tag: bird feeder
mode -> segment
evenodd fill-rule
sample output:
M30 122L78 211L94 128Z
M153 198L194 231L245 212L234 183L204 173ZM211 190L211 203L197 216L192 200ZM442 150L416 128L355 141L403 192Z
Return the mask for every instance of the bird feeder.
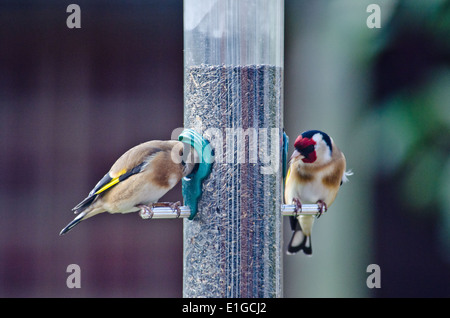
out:
M281 212L283 176L282 158L283 148L283 65L284 0L184 0L184 127L195 131L210 142L215 152L215 160L209 176L203 180L196 216L189 220L184 219L184 254L183 297L281 297L282 221Z

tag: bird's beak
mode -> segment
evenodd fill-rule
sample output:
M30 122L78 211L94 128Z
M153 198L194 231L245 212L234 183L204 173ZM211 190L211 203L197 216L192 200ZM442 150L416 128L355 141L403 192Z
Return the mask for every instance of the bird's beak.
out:
M298 157L302 155L300 152L295 149L290 158L290 161L292 161Z

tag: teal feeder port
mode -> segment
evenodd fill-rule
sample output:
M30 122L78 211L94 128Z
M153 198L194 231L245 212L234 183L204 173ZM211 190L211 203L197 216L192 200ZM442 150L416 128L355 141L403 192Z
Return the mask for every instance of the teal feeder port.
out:
M194 173L182 179L182 193L184 200L184 204L190 208L190 213L189 220L193 219L197 213L198 205L198 201L202 193L202 181L210 174L214 160L214 152L209 141L205 139L198 133L192 129L185 129L177 139L182 142L191 146L195 149L198 154L199 160L198 167Z
M283 178L285 182L288 168L288 160L287 158L288 154L289 138L285 132L283 130L283 138L282 157L282 161L283 167L282 165L283 173Z

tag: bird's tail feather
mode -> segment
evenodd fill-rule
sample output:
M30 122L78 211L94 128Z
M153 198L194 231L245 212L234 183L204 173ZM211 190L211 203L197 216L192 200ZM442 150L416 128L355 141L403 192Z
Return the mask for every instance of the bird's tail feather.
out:
M98 196L91 193L90 193L88 197L87 197L71 210L76 214L77 214L84 211L85 210L91 205Z
M61 230L60 235L63 235L69 231L75 226L79 223L84 219L88 212L87 211L83 211L75 218L65 227Z
M294 254L300 251L301 250L303 250L304 254L308 255L312 255L312 253L311 236L308 236L304 235L302 231L295 231L293 235L291 240L288 245L287 253L290 254ZM299 242L298 244L299 240L301 240L300 243Z
M312 255L312 251L311 236L309 235L305 235L301 229L301 228L298 222L296 228L288 245L287 254L294 254L300 251L301 250L307 255Z

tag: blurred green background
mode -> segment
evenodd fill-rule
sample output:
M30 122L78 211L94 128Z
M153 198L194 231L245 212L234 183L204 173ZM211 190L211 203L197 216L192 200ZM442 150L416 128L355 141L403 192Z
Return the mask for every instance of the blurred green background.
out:
M182 222L175 220L141 221L137 215L100 215L61 238L57 234L72 218L71 210L104 174L118 156L135 144L152 139L169 139L173 129L183 125L183 29L181 0L137 1L75 1L81 7L81 29L71 30L66 27L66 7L74 1L1 1L0 6L0 194L0 297L182 297ZM284 256L284 297L450 297L450 110L450 0L376 0L286 0L285 43L285 128L291 139L307 129L321 129L330 134L346 155L348 166L354 173L326 215L317 221L313 233L314 256ZM80 265L82 273L82 289L66 288L67 266L73 263ZM369 289L366 284L368 264L379 264L381 271L381 289ZM366 8L373 2L381 7L381 28L368 29ZM162 200L179 200L181 187L177 187ZM285 245L290 236L289 223L285 222Z
M450 296L450 214L448 207L450 192L449 182L450 152L450 1L360 1L343 0L339 1L287 1L286 43L285 122L289 135L296 136L296 131L317 128L329 132L346 155L348 166L355 173L342 188L337 199L325 218L319 219L314 229L313 242L315 255L311 258L285 258L285 296L337 297L418 297ZM381 271L381 289L367 289L365 280L368 276L366 269L368 264L379 264ZM381 9L381 29L370 29L364 25L370 13L364 13L370 3L377 3Z

